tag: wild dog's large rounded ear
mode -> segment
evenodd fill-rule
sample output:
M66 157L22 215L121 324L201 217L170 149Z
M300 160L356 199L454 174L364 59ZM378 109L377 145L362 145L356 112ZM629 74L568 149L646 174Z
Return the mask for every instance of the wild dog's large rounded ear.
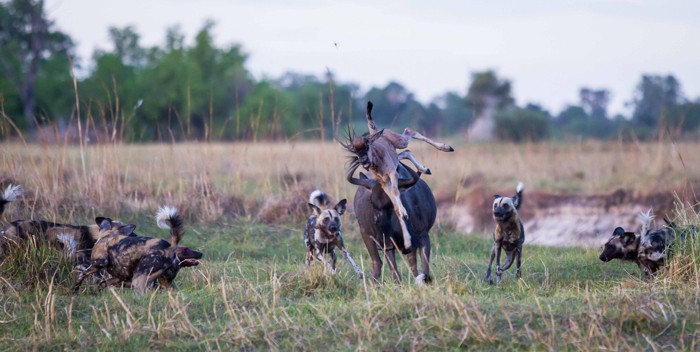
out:
M321 213L321 209L317 206L313 204L309 203L308 204L310 209L314 215L320 215Z
M334 208L338 213L339 215L343 215L346 209L347 204L347 200L346 199L342 199L341 201L336 204Z
M106 231L111 229L112 227L112 220L108 218L102 217L96 217L95 220L96 223L99 227L100 231Z
M613 232L612 236L619 236L625 233L624 229L621 227L617 227Z
M118 230L119 234L126 236L131 236L133 233L136 227L136 225L131 224L120 227Z

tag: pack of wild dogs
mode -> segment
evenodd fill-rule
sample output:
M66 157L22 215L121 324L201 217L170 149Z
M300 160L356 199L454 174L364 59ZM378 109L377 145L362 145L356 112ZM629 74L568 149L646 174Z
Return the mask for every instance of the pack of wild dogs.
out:
M381 281L383 255L395 282L402 281L396 262L396 250L406 256L411 275L419 286L432 282L429 263L431 248L429 232L436 221L437 207L431 188L421 178L422 174L431 175L431 170L419 162L407 148L412 138L423 141L444 152L454 152L453 148L447 144L436 142L409 128L400 134L386 129L378 130L372 116L373 104L369 102L365 111L369 132L356 137L350 129L342 147L350 153L345 176L348 182L357 187L354 199L354 208L362 239L369 253L373 280ZM100 289L109 286L131 287L138 293L150 288L171 288L180 268L198 266L203 253L179 244L185 233L183 218L176 208L163 206L156 212L155 221L158 227L169 231L169 239L143 236L135 232L136 226L105 217L97 217L94 224L83 225L65 224L42 220L4 220L4 210L8 204L22 195L22 186L8 185L0 199L0 262L12 246L23 246L31 239L44 242L62 251L75 262L78 275L73 289L77 292L86 278ZM334 203L324 191L316 190L309 195L309 213L303 235L306 252L305 263L309 267L315 262L321 263L325 273L335 273L337 261L336 248L360 278L364 277L362 269L352 257L343 240L341 219L347 208L347 199ZM618 259L635 262L647 277L655 275L669 257L678 227L665 218L666 225L659 229L652 229L653 214L649 211L638 215L642 224L639 234L617 226L599 257L602 262ZM525 231L519 213L523 200L524 184L519 182L512 197L496 195L491 208L495 227L485 278L488 284L500 283L504 272L515 264L515 277L520 278ZM494 258L496 262L495 280L491 275ZM405 165L402 160L409 160L417 171ZM368 174L360 171L355 177L358 167L363 167ZM505 252L505 262L501 265L501 252ZM418 257L421 263L420 273L418 269Z

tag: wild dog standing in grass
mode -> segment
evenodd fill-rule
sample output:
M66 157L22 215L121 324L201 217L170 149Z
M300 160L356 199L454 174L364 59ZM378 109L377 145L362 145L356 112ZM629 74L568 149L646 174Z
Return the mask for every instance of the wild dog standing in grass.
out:
M651 226L654 217L651 210L644 212L640 212L638 217L642 225L642 229L638 235L633 232L627 232L621 227L617 227L613 232L611 238L607 241L599 258L602 262L607 262L613 259L618 259L630 261L634 261L646 277L653 276L665 263L665 259L671 256L671 248L675 240L675 235L676 225L672 222L665 219L667 225L661 229L652 231Z
M355 137L349 132L347 144L343 144L344 148L357 156L359 162L366 170L370 171L374 179L378 181L385 193L389 196L403 233L405 250L411 250L411 236L405 222L408 218L408 214L401 201L398 186L398 172L399 160L409 159L421 173L431 174L431 170L419 163L409 149L397 154L396 149L406 149L412 138L423 141L442 151L453 152L453 148L447 144L436 142L407 127L402 134L386 129L378 130L373 120L371 113L373 106L372 102L368 102L366 113L369 131L369 135Z
M491 276L491 268L494 258L496 258L496 282L500 283L504 271L510 268L514 261L516 261L516 277L521 278L521 266L522 248L525 238L525 233L523 225L518 212L522 202L524 185L520 181L516 188L516 194L513 198L496 195L493 204L493 217L496 222L496 227L493 235L494 243L490 253L490 257L485 279L486 282L493 283ZM506 261L503 267L500 266L500 257L502 248L506 253Z
M176 249L184 234L183 219L176 209L171 207L161 207L156 215L156 222L159 228L170 229L171 234L170 241L142 236L132 236L136 225L127 225L113 226L112 222L103 219L98 225L100 229L100 238L92 250L90 267L82 273L73 288L76 292L84 279L104 268L112 277L110 284L125 282L130 283L136 292L142 292L148 287L157 283L162 287L170 287L177 273L174 269L178 268L176 253Z
M324 272L328 271L335 272L337 258L334 249L337 247L342 253L344 257L351 265L360 278L364 277L361 269L353 259L344 245L341 228L341 216L345 213L347 200L343 199L331 208L330 205L330 200L327 194L319 190L315 190L310 194L309 201L309 206L313 214L308 217L304 235L304 241L307 248L306 255L306 263L308 267L315 258L324 263ZM331 261L329 262L325 259L324 254L330 255Z

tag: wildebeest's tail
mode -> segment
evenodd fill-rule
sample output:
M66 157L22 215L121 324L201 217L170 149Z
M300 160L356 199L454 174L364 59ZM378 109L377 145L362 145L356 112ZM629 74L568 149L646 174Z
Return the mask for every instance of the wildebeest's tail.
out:
M22 194L23 190L20 185L14 185L10 184L0 196L0 217L2 217L4 213L5 207L7 204L15 200Z
M173 252L178 245L184 235L184 227L183 218L176 208L167 206L163 206L158 211L156 215L156 222L158 227L164 229L169 229L171 233L170 244L170 251Z

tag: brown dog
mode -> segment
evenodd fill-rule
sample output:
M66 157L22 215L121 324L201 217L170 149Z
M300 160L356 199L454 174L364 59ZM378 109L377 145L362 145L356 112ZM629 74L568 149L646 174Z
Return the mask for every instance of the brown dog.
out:
M521 269L522 247L525 240L525 233L523 225L520 219L518 211L522 203L524 185L520 181L516 188L516 195L513 197L504 197L496 194L493 204L493 217L496 223L496 227L493 235L494 243L490 253L490 257L485 279L486 282L493 284L491 276L491 267L495 257L496 260L496 282L500 283L503 272L511 267L514 262L516 262L516 277L520 278L521 274ZM506 252L506 261L503 267L500 266L501 249Z
M136 292L142 292L147 288L157 284L163 287L170 287L177 273L174 269L179 267L177 262L176 249L184 234L183 219L174 207L161 207L157 213L156 220L158 227L165 229L170 229L171 234L170 241L142 236L132 236L136 225L127 225L115 226L109 221L103 219L99 224L100 232L100 238L92 250L90 267L80 275L74 287L76 292L83 280L102 269L106 270L112 277L110 284L121 282L130 283Z

